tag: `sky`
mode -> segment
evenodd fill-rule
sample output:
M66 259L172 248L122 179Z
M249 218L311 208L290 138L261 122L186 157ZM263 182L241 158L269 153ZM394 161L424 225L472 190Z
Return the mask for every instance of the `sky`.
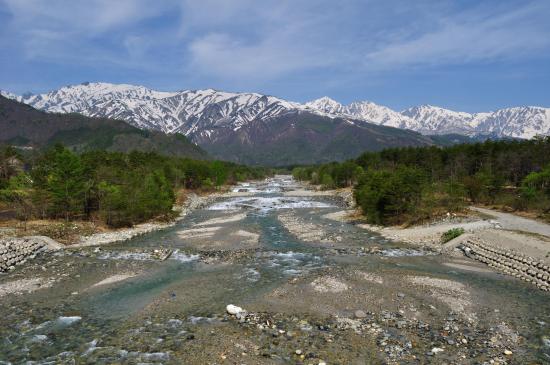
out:
M308 0L115 0L0 0L0 88L17 94L46 92L66 85L97 81L134 84L167 91L208 88L229 91L259 92L298 102L305 102L325 95L343 103L359 100L368 100L399 110L416 105L429 104L467 112L489 111L504 107L527 105L550 106L550 0Z

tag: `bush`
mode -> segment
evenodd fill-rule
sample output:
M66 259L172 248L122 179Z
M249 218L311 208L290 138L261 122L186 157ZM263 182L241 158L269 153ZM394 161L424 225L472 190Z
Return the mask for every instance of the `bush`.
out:
M415 168L401 167L393 171L384 170L378 171L370 171L365 173L355 190L356 201L363 211L370 223L378 224L399 223L404 221L406 217L413 214L417 210L422 196L422 192L425 185L425 175Z
M441 242L444 243L448 242L457 237L458 237L466 232L465 231L463 228L453 228L443 233L441 237Z

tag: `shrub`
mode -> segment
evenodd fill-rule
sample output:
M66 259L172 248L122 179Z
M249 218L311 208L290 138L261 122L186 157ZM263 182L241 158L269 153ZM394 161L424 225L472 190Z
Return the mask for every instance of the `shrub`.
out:
M393 171L386 170L374 171L370 171L364 174L355 191L355 197L358 204L366 216L369 223L380 224L396 223L403 222L407 216L413 215L417 209L422 196L422 192L425 185L425 176L417 169L406 167L401 167Z
M465 230L462 228L453 228L443 233L441 237L441 242L444 243L448 242L457 237L458 237L464 233L465 233Z

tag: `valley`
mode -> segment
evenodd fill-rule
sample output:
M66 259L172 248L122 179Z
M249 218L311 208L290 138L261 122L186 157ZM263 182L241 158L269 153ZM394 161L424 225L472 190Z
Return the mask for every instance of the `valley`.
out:
M300 1L0 0L0 365L204 365L550 365L550 67L550 1L442 1Z
M283 174L270 178L238 184L232 191L192 210L174 225L120 242L99 245L67 247L50 251L0 277L0 311L4 314L0 320L0 361L16 363L154 363L173 364L236 363L259 364L296 363L317 364L380 363L435 363L486 364L545 363L550 358L550 346L548 294L527 283L491 270L485 265L462 255L441 253L437 247L415 245L385 237L344 217L352 213L341 193L314 190Z

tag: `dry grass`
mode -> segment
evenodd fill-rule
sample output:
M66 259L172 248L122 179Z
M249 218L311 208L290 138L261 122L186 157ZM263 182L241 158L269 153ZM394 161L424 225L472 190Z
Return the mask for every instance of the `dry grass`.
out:
M9 232L9 236L18 236L16 237L37 235L40 236L47 236L64 244L71 244L78 240L81 235L90 235L94 233L101 232L110 230L105 226L96 224L95 222L85 221L79 221L67 222L63 220L32 220L25 222L17 220L8 220L0 223L0 229Z

